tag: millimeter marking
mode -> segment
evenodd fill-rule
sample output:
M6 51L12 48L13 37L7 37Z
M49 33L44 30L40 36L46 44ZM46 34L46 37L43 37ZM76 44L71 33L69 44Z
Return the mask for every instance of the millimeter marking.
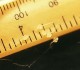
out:
M6 52L6 48L2 39L1 40L2 44Z
M16 4L20 12L21 12L20 8L17 1L16 0Z
M73 17L75 21L75 22L78 26L78 23L74 15L73 16Z
M0 6L0 9L3 16L4 14L2 8Z
M15 46L16 48L17 46L13 38L12 39L13 42Z
M63 21L65 24L66 28L68 28L67 24L64 18L64 16L62 16Z

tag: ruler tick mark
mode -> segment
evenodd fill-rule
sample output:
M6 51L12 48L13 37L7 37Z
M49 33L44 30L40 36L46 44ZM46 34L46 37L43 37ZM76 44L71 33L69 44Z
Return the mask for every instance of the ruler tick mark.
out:
M22 45L22 43L19 39L20 45Z
M0 6L0 9L3 16L4 14L2 8Z
M28 16L28 13L25 11L26 16Z
M19 0L19 3L22 4L21 1L22 0Z
M52 31L50 27L49 29L52 34Z
M42 39L42 36L40 32L39 33L39 34Z
M13 42L15 46L16 48L17 46L13 38L12 39Z
M11 9L12 7L11 3L10 2L9 5Z
M58 31L54 23L53 22L54 29L55 27L56 33Z
M63 30L62 26L60 25L61 30Z
M12 2L14 7L15 7L15 3L13 2Z
M32 40L30 36L29 37L29 38L32 43Z
M66 22L64 18L64 16L62 16L63 22L64 22L67 29L68 29L67 23Z
M45 28L43 24L42 23L43 29L45 32Z
M71 20L70 23L71 27L73 27Z
M1 40L2 44L6 52L6 48L2 39Z
M78 24L78 23L75 16L73 15L74 20L76 24L77 26Z
M12 49L11 44L10 46L10 42L9 45L10 49Z
M3 5L4 10L6 10L5 6Z
M7 9L9 9L8 5L6 4Z
M36 35L34 31L32 31L36 40L37 40L37 39Z
M26 45L27 43L27 41L25 40Z
M16 0L16 4L17 6L19 11L21 12L20 8L17 1Z

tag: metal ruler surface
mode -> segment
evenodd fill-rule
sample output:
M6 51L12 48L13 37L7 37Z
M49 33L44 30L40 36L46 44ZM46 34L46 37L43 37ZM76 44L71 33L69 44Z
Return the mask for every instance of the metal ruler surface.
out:
M61 36L72 32L78 30L80 30L80 0L13 0L9 2L9 0L7 2L5 1L6 2L0 1L3 3L0 3L0 58L2 58L4 57L20 51L34 46L38 44L40 44L44 42Z

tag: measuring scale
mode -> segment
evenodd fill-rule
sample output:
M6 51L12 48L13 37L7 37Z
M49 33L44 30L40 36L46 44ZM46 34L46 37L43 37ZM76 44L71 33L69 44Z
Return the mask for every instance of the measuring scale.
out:
M36 45L44 42L61 36L74 31L79 30L80 30L80 0L49 0L14 0L10 2L7 2L7 3L0 6L0 58L2 58L4 57L20 51L34 46Z

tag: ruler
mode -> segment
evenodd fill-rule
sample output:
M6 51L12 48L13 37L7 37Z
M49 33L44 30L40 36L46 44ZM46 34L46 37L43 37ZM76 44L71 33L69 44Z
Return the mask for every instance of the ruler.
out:
M6 56L10 55L14 53L16 53L25 49L27 49L34 46L38 44L40 44L44 42L61 36L72 32L78 30L80 30L80 0L49 0L15 0L8 2L4 4L0 5L0 58L2 58Z

